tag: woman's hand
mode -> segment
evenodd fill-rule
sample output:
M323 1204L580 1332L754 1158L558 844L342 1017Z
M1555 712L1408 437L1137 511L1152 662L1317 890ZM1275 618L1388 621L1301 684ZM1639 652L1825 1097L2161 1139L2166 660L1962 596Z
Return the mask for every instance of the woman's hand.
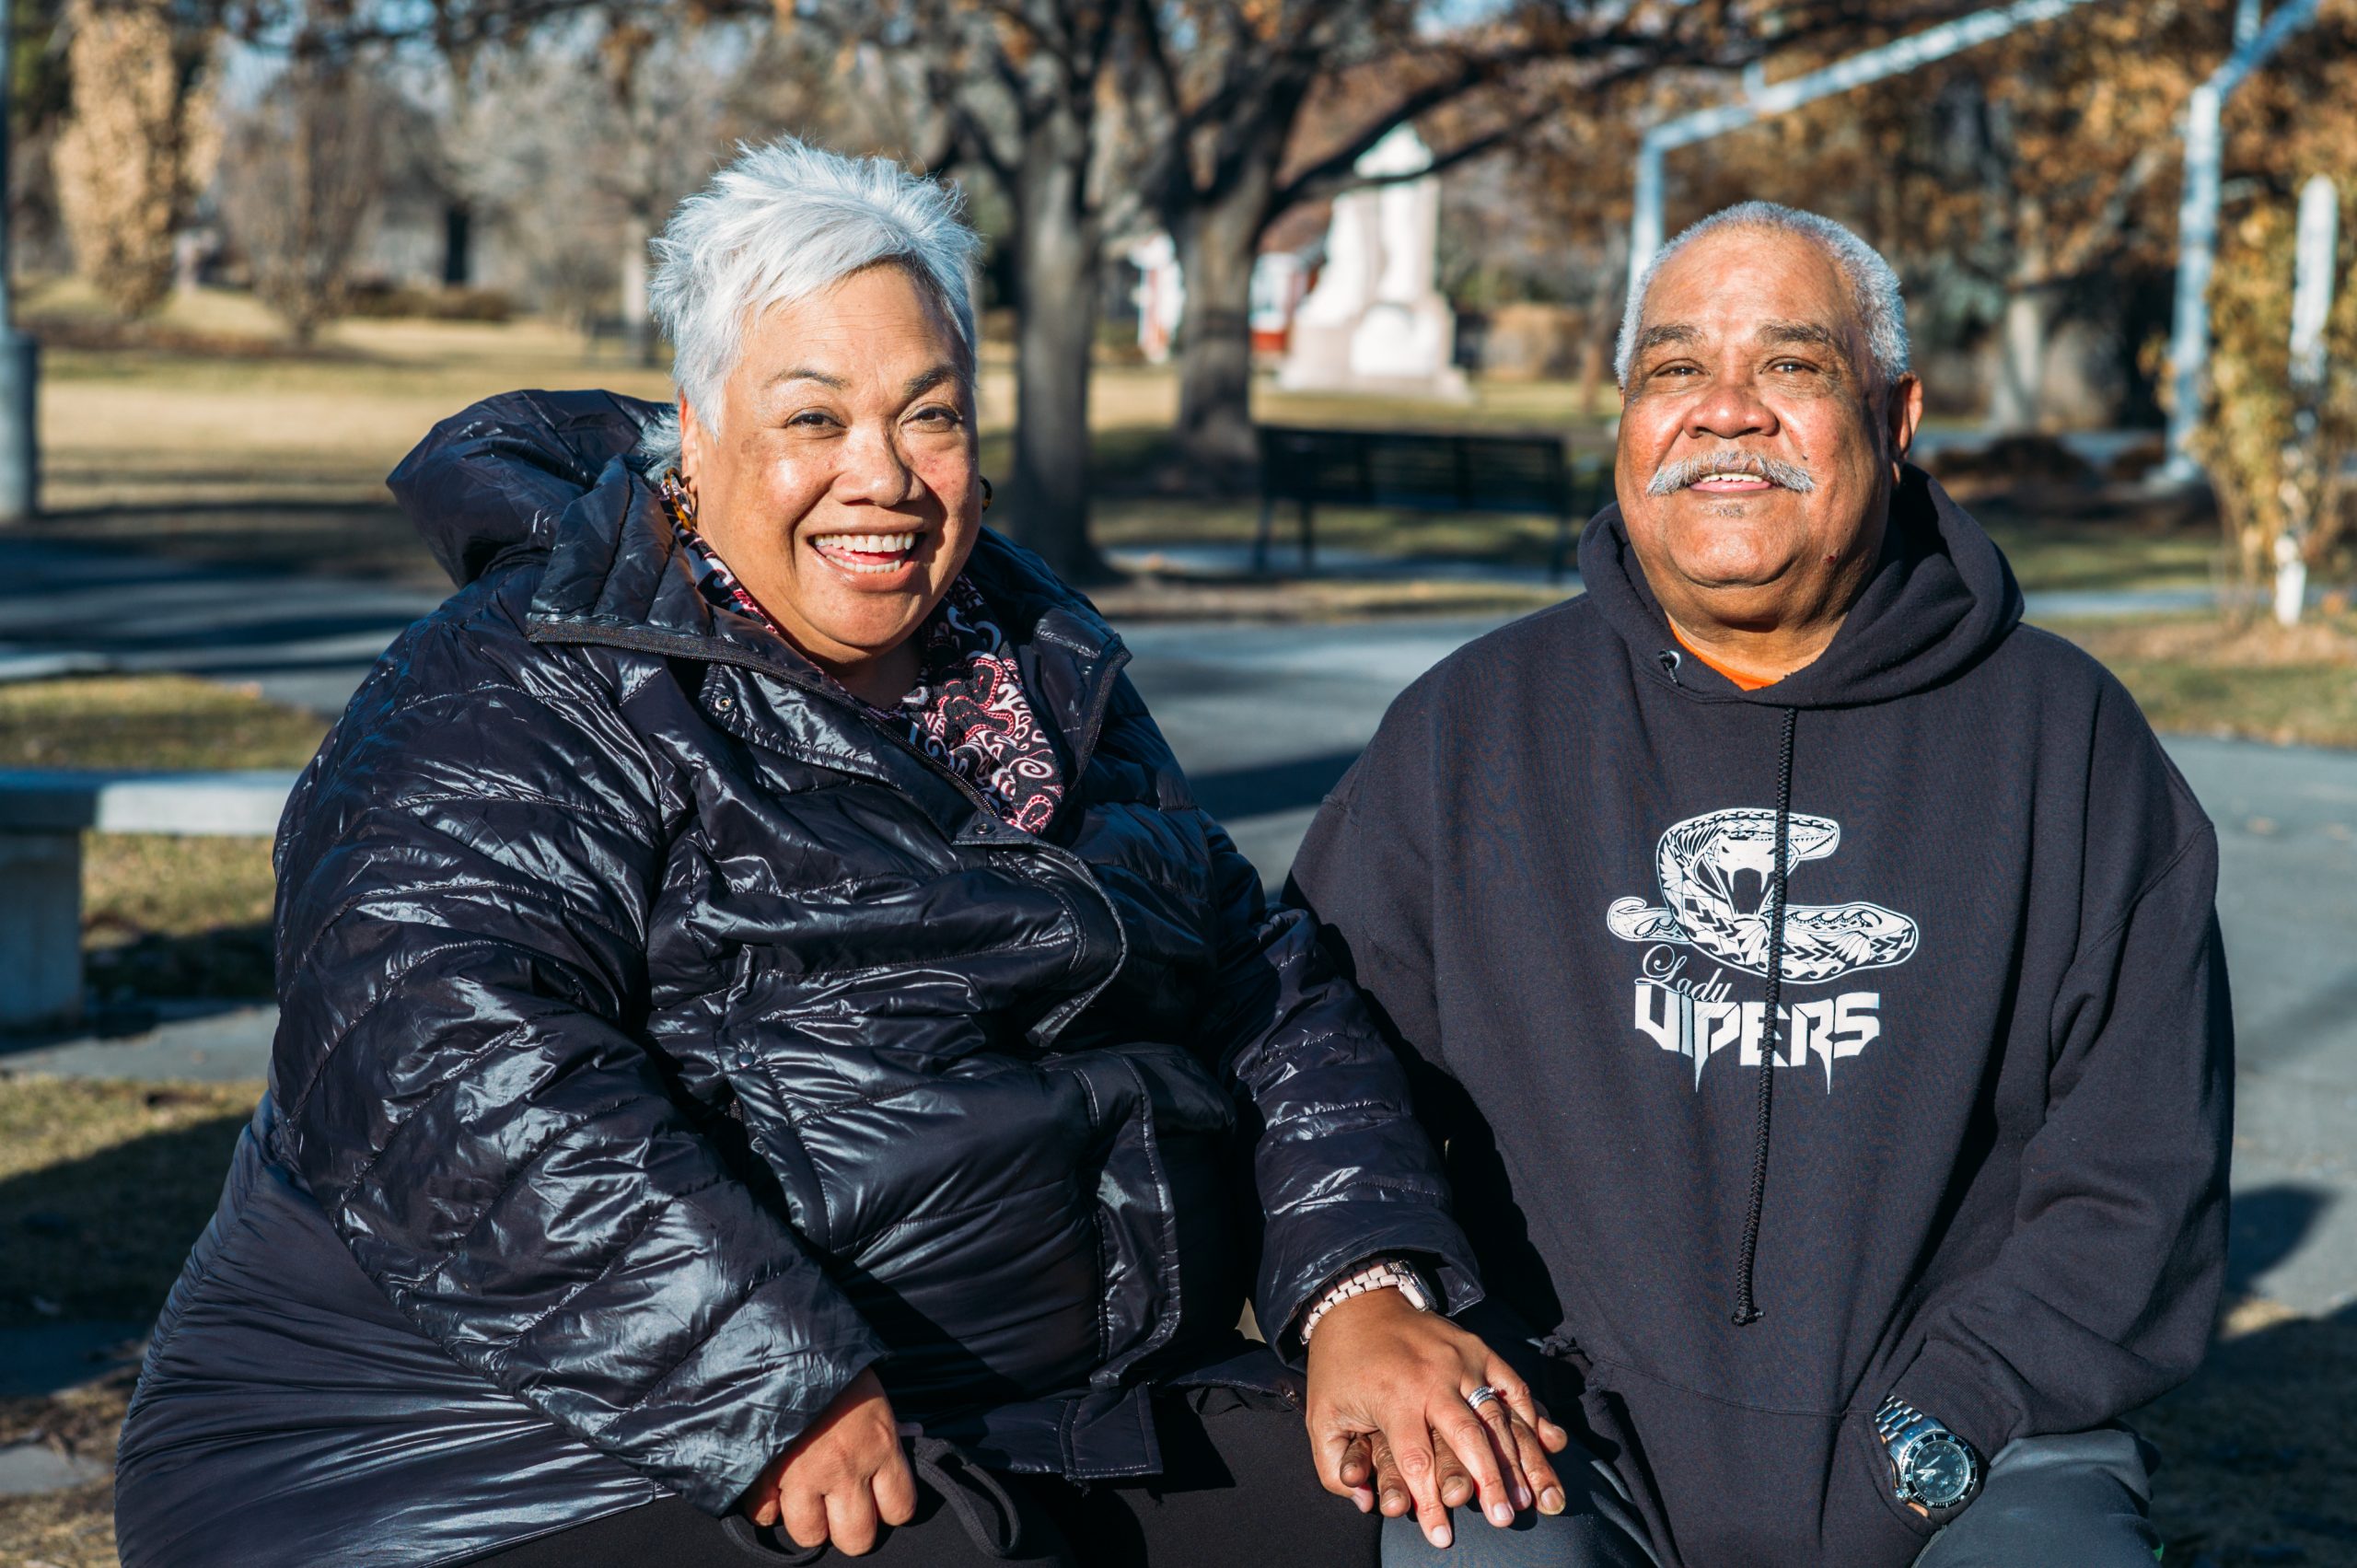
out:
M874 1548L880 1527L904 1525L913 1516L916 1500L913 1477L901 1446L888 1399L873 1371L863 1371L802 1435L762 1471L739 1506L759 1526L783 1525L788 1536L804 1549L829 1545L849 1556L863 1555Z
M1428 1540L1445 1550L1451 1540L1447 1512L1479 1494L1485 1516L1496 1527L1511 1524L1519 1506L1556 1515L1565 1506L1562 1489L1545 1456L1568 1446L1568 1434L1539 1412L1527 1384L1478 1337L1416 1307L1396 1290L1377 1289L1347 1299L1327 1311L1310 1342L1308 1422L1318 1473L1327 1490L1396 1517L1413 1506ZM1501 1396L1475 1410L1465 1397L1486 1384Z

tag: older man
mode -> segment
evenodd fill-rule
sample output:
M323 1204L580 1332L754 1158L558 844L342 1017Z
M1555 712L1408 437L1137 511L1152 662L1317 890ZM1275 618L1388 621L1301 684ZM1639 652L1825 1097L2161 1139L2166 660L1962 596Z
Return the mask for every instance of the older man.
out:
M1634 298L1621 341L1618 506L1592 522L1580 549L1586 595L1471 645L1409 691L1316 822L1295 879L1415 1065L1491 1288L1546 1359L1558 1414L1580 1413L1638 1523L1611 1497L1518 1532L1457 1531L1454 1561L1761 1565L2150 1564L2149 1453L2117 1420L2189 1375L2205 1348L2223 1277L2231 1043L2210 825L2123 688L2068 643L2020 624L2021 594L1990 538L1906 458L1922 409L1895 276L1856 236L1815 215L1749 203L1699 224L1663 253ZM1387 1562L1442 1559L1402 1520L1386 1544Z

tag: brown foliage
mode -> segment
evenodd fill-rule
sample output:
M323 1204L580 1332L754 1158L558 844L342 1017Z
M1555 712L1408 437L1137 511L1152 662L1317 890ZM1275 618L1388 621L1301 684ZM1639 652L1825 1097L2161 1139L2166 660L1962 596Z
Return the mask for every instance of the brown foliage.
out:
M52 160L64 222L81 271L115 311L127 318L146 314L161 303L171 286L173 235L194 192L208 177L216 142L202 78L210 39L179 27L163 0L71 0L68 61L74 108L56 141Z
M1670 155L1668 229L1736 201L1760 197L1821 211L1850 224L1887 254L1907 280L1916 336L1925 348L1965 347L2001 332L2000 393L2028 377L2028 406L2011 411L2025 427L2037 419L2038 342L2066 316L2085 315L2100 329L2131 325L2123 307L2131 287L2163 287L2176 254L2182 165L2181 118L2193 89L2229 55L2234 6L2179 0L2127 0L2074 11L1923 68ZM2235 94L2224 115L2224 228L2239 260L2222 260L2220 287L2289 290L2288 261L2259 281L2236 226L2264 206L2288 221L2299 181L2322 170L2357 190L2357 5L2337 0ZM1573 235L1599 234L1624 224L1634 126L1730 99L1737 89L1724 71L1664 71L1627 87L1628 105L1567 99L1562 124L1546 128L1525 163L1534 197ZM1866 28L1776 52L1765 75L1780 81L1921 25L1921 17ZM2287 300L2259 310L2257 298L2220 308L2220 336L2276 330ZM2252 343L2227 353L2283 354L2280 336L2270 350ZM2157 348L2142 359L2147 374L2160 370Z
M2197 448L2218 498L2231 558L2247 598L2270 567L2272 545L2288 522L2283 453L2293 438L2298 404L2292 388L2289 343L2296 215L2286 203L2275 201L2251 206L2223 235L2211 294L2213 334L2209 401ZM2349 283L2357 256L2348 182L2342 184L2340 250L2334 270L2342 280L2326 331L2327 375L2317 408L2308 528L2301 552L2311 568L2323 563L2348 526L2353 503L2345 470L2357 452L2357 287Z

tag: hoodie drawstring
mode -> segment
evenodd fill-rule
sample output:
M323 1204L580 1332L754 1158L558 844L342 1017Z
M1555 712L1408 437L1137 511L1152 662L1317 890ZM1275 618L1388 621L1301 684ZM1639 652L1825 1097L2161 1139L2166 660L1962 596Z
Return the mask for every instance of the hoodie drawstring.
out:
M1769 1169L1773 1079L1782 1041L1780 1008L1794 744L1798 709L1786 708L1781 743L1772 879L1769 888L1770 915L1761 1068L1757 1104L1755 1159L1736 1272L1733 1323L1747 1327L1763 1316L1754 1300L1753 1277Z

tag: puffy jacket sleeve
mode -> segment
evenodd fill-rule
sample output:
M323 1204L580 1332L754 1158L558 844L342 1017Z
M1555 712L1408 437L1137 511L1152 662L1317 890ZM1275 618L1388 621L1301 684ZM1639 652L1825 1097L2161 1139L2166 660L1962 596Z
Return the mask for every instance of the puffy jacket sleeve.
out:
M730 1507L762 1468L882 1350L790 1228L740 1181L633 1028L645 1008L647 926L666 857L662 783L603 691L563 658L536 658L521 675L469 654L465 629L428 622L363 691L292 803L280 843L280 1022L272 1087L282 1112L273 1154L308 1187L371 1280L448 1354L594 1446L715 1515Z
M1353 1264L1377 1256L1407 1255L1435 1272L1446 1311L1458 1314L1483 1295L1470 1247L1449 1211L1447 1185L1437 1152L1413 1112L1404 1070L1352 982L1336 970L1309 915L1297 909L1270 907L1258 871L1216 823L1203 818L1213 853L1213 887L1219 934L1217 980L1200 1040L1259 1128L1251 1160L1265 1226L1253 1300L1258 1320L1283 1353L1299 1349L1288 1332L1315 1294Z

